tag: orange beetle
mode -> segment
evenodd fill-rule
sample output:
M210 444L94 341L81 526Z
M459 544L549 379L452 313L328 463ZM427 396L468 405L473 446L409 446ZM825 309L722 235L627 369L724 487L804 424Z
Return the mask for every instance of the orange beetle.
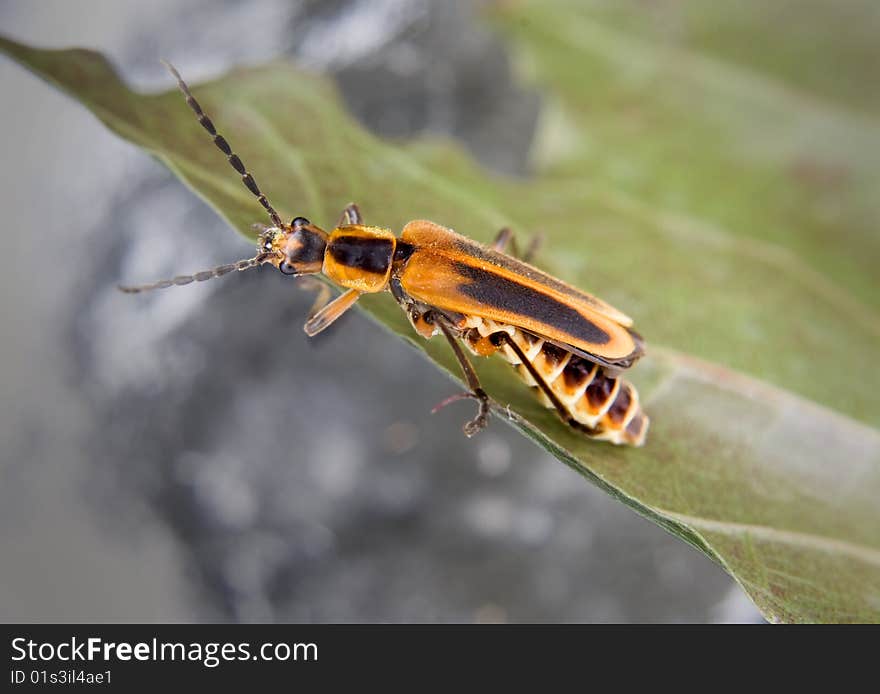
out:
M631 329L632 319L613 307L504 252L512 236L508 229L501 230L492 246L485 247L431 221L409 221L398 238L387 228L366 225L356 204L347 205L336 227L329 233L300 216L285 224L258 187L254 179L201 108L176 70L169 66L191 109L270 216L273 226L262 227L256 257L204 271L147 285L120 288L130 294L189 283L268 264L293 277L320 273L347 290L331 302L329 287L321 284L321 294L304 328L311 337L329 326L365 293L390 291L418 333L427 338L443 333L461 365L469 390L440 404L466 397L478 400L478 414L463 427L469 437L487 426L490 401L461 345L480 357L498 353L510 363L546 406L554 409L566 423L592 438L640 447L644 442L650 421L640 408L637 390L618 374L631 366L645 353L642 338Z

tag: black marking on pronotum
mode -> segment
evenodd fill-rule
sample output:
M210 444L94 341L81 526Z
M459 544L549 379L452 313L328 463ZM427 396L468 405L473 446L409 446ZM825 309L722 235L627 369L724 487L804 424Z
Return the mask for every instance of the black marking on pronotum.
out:
M388 271L392 260L394 244L391 239L379 238L365 238L361 236L340 236L334 238L328 249L334 260L340 264L349 267L354 267L370 273L383 274Z
M471 281L457 285L459 291L479 302L499 309L527 317L537 316L542 321L577 339L593 344L600 345L608 343L611 339L608 334L576 310L547 295L516 282L465 263L453 262L453 271Z

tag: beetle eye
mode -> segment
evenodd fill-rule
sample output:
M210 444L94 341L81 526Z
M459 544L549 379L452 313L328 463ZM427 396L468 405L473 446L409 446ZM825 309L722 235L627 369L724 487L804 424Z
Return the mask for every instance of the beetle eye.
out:
M297 273L296 267L292 264L285 260L280 263L278 267L281 273L287 275L293 275Z
M292 220L291 226L294 228L297 228L310 225L310 221L303 217L297 217Z

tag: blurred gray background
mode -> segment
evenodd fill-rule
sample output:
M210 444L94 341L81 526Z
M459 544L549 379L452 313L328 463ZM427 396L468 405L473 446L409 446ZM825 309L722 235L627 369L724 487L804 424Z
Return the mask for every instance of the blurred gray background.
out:
M115 283L169 276L248 256L252 249L156 161L113 136L82 108L6 59L0 59L5 163L0 190L4 215L2 292L3 319L0 499L0 618L4 621L417 621L421 622L758 621L756 609L717 565L605 495L498 420L473 441L459 433L472 404L429 411L456 388L421 357L355 312L311 342L300 329L313 297L269 269L136 299L116 292ZM541 99L515 83L503 44L487 30L467 3L402 0L302 2L24 1L0 4L1 31L16 39L50 47L87 46L106 52L129 82L144 90L172 86L158 59L170 58L192 83L283 54L331 74L357 118L379 134L404 137L430 131L456 136L487 168L522 176Z

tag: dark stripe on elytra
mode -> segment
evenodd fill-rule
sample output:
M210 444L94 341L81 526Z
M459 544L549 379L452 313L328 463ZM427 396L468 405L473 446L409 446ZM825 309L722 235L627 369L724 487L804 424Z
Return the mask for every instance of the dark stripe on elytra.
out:
M578 300L597 307L601 305L600 301L595 298L524 262L506 253L500 252L490 248L486 248L470 239L456 239L455 246L459 252L506 268Z
M553 298L521 284L480 268L459 262L453 262L453 271L470 281L458 284L458 290L463 294L481 303L534 320L543 322L575 338L591 344L603 345L609 342L611 338L608 334L577 311Z
M393 244L391 239L377 238L365 238L361 236L338 236L332 240L328 250L334 260L342 265L359 269L369 273L385 274L390 266L393 253Z

